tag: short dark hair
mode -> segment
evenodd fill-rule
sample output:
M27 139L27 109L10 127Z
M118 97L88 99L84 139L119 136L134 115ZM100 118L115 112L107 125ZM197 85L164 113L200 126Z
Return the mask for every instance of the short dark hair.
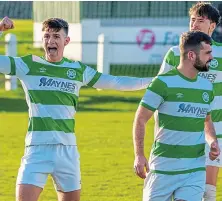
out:
M180 38L180 51L182 60L187 58L187 54L189 51L193 51L197 54L199 54L200 50L202 47L202 42L206 42L204 43L212 45L212 40L210 36L202 32L198 31L190 31L183 33Z
M60 18L51 18L46 20L45 20L42 25L42 31L43 31L47 30L52 29L57 32L61 30L62 28L65 32L67 36L68 35L69 27L68 23L64 20Z
M190 8L189 12L189 16L194 15L192 14L196 14L202 17L206 17L211 21L217 25L220 21L220 14L217 8L212 5L211 3L207 2L199 2L195 4Z

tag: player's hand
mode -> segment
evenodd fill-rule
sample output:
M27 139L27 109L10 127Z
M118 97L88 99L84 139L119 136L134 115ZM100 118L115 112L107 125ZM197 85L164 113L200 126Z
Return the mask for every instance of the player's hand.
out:
M149 171L149 167L147 159L146 160L145 156L137 156L135 157L134 166L134 170L135 172L140 178L145 179L146 177L146 173L150 172Z
M13 29L14 28L14 24L12 20L10 18L6 17L4 17L0 22L0 31L6 31L10 29Z
M220 149L217 141L215 141L211 143L210 152L209 153L209 157L211 160L215 160L220 154Z

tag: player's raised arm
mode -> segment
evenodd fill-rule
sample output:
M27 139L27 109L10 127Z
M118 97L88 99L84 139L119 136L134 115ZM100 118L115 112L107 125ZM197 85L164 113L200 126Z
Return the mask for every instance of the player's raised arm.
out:
M6 17L3 18L0 22L0 31L6 31L10 29L13 29L14 27L14 23L11 19L6 16Z
M84 79L84 84L95 88L102 89L112 89L122 91L132 91L137 90L146 89L152 80L154 78L141 78L122 76L116 76L105 74L100 73L97 71L88 66L81 63L82 67L84 65L85 67L83 79Z
M4 56L0 55L0 73L7 74L11 74L12 70L11 69L11 62L10 57L6 56ZM14 24L12 20L9 18L8 17L4 17L0 22L0 30L1 32L6 31L10 29L13 29L14 28Z

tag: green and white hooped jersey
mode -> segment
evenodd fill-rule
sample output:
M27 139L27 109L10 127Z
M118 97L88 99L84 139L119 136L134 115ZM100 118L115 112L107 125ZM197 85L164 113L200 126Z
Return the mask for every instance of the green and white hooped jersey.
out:
M218 43L213 41L212 48L212 54L214 58L211 63L210 66L210 70L207 72L201 72L198 74L202 77L207 79L213 83L214 90L214 94L215 98L214 99L214 103L212 107L212 121L214 122L214 126L215 128L218 140L222 140L222 43ZM169 71L169 70L178 66L180 58L180 53L179 48L180 47L176 46L170 49L167 53L162 64L159 74L164 73Z
M101 74L80 62L75 62L64 58L60 63L50 63L38 56L29 55L22 57L10 57L11 65L11 75L16 75L20 80L24 89L29 110L29 119L28 132L26 136L26 145L53 144L76 145L76 138L74 134L75 121L74 116L76 112L76 108L78 103L79 91L82 86L85 85L93 86L99 78Z
M206 117L211 111L211 104L214 97L213 92L213 86L211 82L199 76L194 79L189 79L185 77L175 68L166 73L158 75L150 84L140 104L152 111L155 111L154 115L155 121L155 138L150 157L149 163L151 172L173 175L205 170L205 145L204 122Z

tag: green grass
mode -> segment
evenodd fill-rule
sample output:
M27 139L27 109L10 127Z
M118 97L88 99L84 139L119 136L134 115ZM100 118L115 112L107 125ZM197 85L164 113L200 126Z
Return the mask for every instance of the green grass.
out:
M76 132L78 145L81 156L82 186L82 201L140 201L142 196L143 181L134 175L133 168L133 162L134 158L133 153L132 136L131 132L134 115L141 97L145 91L131 92L99 91L93 89L83 88L80 94L80 101L78 111L76 118ZM17 173L24 148L24 140L28 122L27 107L24 101L24 94L20 89L16 91L6 92L2 89L0 91L0 122L1 126L0 135L0 151L1 159L0 174L1 178L0 187L0 201L14 200L14 190ZM56 200L56 195L50 177L40 199L42 201L52 201ZM153 120L147 126L145 145L145 149L148 157L153 138ZM222 173L218 180L218 194L217 201L222 200Z
M80 101L76 118L76 132L78 145L81 156L82 186L82 201L140 201L142 196L143 181L134 175L133 168L133 160L134 162L132 139L132 123L136 109L144 91L132 92L97 91L93 89L83 88L80 94ZM0 174L0 201L9 201L14 200L15 194L15 184L17 173L24 150L24 141L28 123L28 119L27 106L24 100L24 93L20 88L15 91L5 92L3 88L4 84L3 76L0 76L0 153L1 157ZM19 40L32 41L32 21L15 20L15 30L13 30ZM56 201L56 194L53 187L50 177L39 201ZM18 46L18 56L31 53L39 55L44 54L41 50L33 48L31 43ZM148 157L153 139L153 119L147 127L145 143L145 149ZM217 201L222 201L222 173L218 180L218 192ZM117 68L113 68L113 74L125 73L125 66L119 72ZM4 54L4 47L0 47L0 54ZM141 72L138 75L133 66L136 75L142 76Z
M140 200L142 195L142 181L134 175L133 168L133 150L131 132L134 114L141 96L144 92L125 93L127 92L100 91L84 88L80 95L79 112L76 117L76 132L79 150L81 155L82 183L82 200L88 201L117 200ZM19 90L15 92L6 92L0 89L0 106L5 105L0 110L0 120L1 124L0 137L0 153L2 157L0 169L1 180L0 185L0 194L1 200L12 200L14 195L14 186L18 169L23 152L24 146L24 139L26 131L28 118L26 110L27 108L24 101L24 94ZM55 193L50 179L40 199L43 201L55 200ZM151 140L146 143L146 148L150 147ZM152 131L149 138L152 139ZM153 123L150 128L152 130Z

